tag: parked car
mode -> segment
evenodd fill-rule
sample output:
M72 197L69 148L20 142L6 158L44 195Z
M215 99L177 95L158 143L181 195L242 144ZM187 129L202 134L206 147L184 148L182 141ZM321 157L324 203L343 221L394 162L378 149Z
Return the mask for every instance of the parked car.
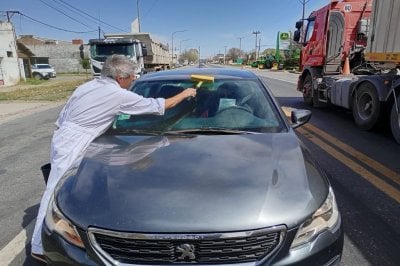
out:
M55 78L56 76L56 72L54 68L51 65L47 64L34 64L31 66L32 76L32 77L38 80L40 79L44 79Z
M42 233L44 252L49 264L78 265L296 265L339 265L343 246L343 233L340 215L333 192L326 175L298 138L293 129L307 122L312 114L306 110L292 110L291 122L285 117L266 84L254 74L244 70L193 68L147 73L133 84L132 91L147 97L170 97L189 87L199 87L195 98L184 101L166 112L164 116L148 115L133 116L120 115L111 128L91 144L79 166L70 170L58 184L46 215ZM205 81L193 78L192 74L200 75Z

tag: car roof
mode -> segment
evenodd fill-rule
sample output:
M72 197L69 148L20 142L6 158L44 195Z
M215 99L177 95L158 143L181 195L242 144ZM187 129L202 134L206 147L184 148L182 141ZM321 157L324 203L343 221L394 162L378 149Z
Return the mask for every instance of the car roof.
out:
M229 68L186 68L184 69L170 70L154 72L143 75L138 81L158 80L189 79L191 74L201 75L212 76L216 79L259 79L253 72L246 70L237 69Z

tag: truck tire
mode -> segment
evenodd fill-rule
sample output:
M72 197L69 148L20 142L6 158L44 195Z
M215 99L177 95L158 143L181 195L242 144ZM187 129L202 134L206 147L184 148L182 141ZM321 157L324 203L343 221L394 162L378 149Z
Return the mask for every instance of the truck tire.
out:
M399 143L400 145L400 112L399 114L397 110L395 104L393 104L390 117L390 122L392 134L397 143ZM397 102L400 109L400 94L397 98Z
M313 106L313 92L312 79L310 74L307 74L303 82L302 87L303 96L304 102L306 105Z
M373 84L369 83L370 82L365 82L360 85L359 89L356 90L353 99L352 107L352 111L355 123L360 129L365 130L371 130L376 124L380 115L381 107L380 109L380 104L378 96L376 89Z

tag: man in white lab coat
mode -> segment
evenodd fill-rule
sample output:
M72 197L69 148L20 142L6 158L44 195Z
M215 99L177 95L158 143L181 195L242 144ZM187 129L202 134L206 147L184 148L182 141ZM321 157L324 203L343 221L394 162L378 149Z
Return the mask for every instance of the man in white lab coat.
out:
M46 188L42 198L31 243L32 247L32 257L44 261L41 239L41 230L49 201L58 182L70 167L79 163L83 156L83 152L95 138L105 132L113 122L117 115L122 114L136 115L141 114L156 114L163 115L166 109L173 107L185 99L196 95L196 90L190 87L179 94L167 99L159 98L145 98L127 90L135 78L136 65L123 55L113 55L107 59L103 66L101 78L92 80L78 87L69 99L59 115L56 124L57 128L54 133L51 144L51 169Z

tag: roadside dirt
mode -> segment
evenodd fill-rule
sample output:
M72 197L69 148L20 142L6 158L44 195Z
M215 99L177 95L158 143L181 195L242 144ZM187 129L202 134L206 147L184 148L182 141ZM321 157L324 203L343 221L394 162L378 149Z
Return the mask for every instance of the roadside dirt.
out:
M86 81L92 78L90 74L86 75L60 75L55 78L49 80L45 80L39 84L33 85L22 82L19 84L12 86L4 87L0 87L0 124L38 112L51 108L63 105L75 88ZM57 97L50 98L53 100L46 100L45 94L52 95L57 95ZM7 95L11 95L9 101L7 96L2 99L2 94Z

